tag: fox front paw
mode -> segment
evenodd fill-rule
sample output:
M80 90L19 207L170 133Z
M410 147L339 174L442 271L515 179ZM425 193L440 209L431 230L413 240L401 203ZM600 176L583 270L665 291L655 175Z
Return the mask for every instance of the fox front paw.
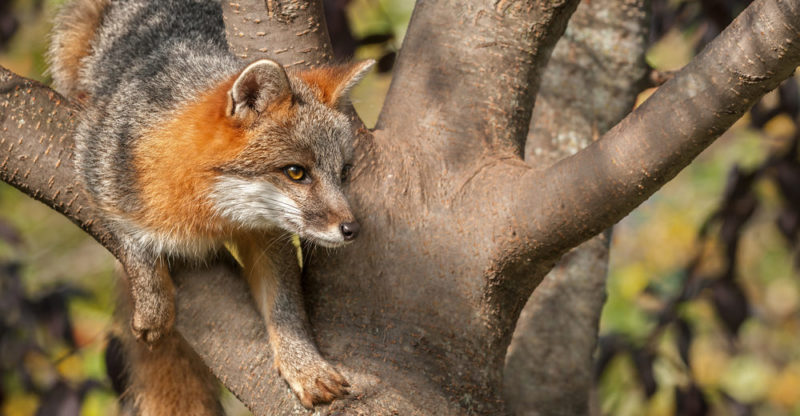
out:
M152 347L165 337L171 331L174 324L175 314L174 301L171 299L153 299L154 301L144 305L135 305L131 323L131 329L136 338L141 341Z
M348 393L347 389L350 385L337 370L321 357L317 357L316 359L303 365L294 365L288 362L280 361L277 366L279 372L287 382L305 408L310 409L316 404L328 403L335 399L345 397Z

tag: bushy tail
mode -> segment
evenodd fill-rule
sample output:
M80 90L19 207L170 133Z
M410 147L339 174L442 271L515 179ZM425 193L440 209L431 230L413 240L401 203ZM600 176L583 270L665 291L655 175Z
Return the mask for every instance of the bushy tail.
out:
M48 53L49 71L53 78L53 87L59 92L67 97L82 99L86 92L80 81L80 74L83 61L91 52L91 45L110 0L71 0L64 5L56 16Z
M224 412L219 400L220 387L219 383L197 354L179 334L174 330L151 349L146 345L135 338L130 327L131 299L128 290L128 283L121 266L117 263L116 272L118 284L117 309L114 314L115 326L106 354L107 371L114 387L120 396L120 416L160 416L164 415L191 416L223 416Z

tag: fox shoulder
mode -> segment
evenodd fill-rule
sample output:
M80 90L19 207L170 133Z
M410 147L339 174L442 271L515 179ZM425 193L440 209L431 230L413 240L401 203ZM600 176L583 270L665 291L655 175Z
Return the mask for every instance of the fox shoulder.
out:
M81 86L80 74L83 61L91 52L91 44L101 23L110 0L71 0L62 6L55 19L47 56L49 71L53 78L53 87L61 94L72 98L83 99L84 90Z

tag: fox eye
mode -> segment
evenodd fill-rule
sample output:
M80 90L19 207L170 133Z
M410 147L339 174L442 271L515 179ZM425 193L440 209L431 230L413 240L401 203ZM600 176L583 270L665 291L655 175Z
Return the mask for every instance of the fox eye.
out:
M292 180L296 182L308 182L309 178L304 168L300 166L296 165L291 165L284 168L284 173Z
M346 182L348 180L352 166L351 164L345 164L342 169L341 174L341 180L342 182Z

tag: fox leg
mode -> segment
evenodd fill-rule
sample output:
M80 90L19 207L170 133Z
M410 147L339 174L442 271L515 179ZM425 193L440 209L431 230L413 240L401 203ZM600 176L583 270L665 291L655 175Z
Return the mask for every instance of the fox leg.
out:
M132 301L131 329L136 338L151 346L155 344L171 332L175 317L175 289L169 273L166 261L163 257L145 250L137 249L132 245L128 245L122 264L128 277L128 285Z
M116 332L122 354L117 358L122 366L124 375L121 387L120 405L122 415L151 416L183 415L202 416L222 416L224 413L219 401L220 387L215 378L199 357L176 331L171 331L164 335L156 347L151 348L136 339L134 335L127 327L128 318L132 307L129 292L124 292L119 297L115 319L121 329Z
M239 256L244 266L244 273L260 312L264 317L274 358L275 366L305 407L312 408L315 403L329 402L335 398L343 397L349 384L320 354L311 338L307 319L303 305L300 284L300 271L294 247L280 236L271 236L255 233L239 236L235 241Z

